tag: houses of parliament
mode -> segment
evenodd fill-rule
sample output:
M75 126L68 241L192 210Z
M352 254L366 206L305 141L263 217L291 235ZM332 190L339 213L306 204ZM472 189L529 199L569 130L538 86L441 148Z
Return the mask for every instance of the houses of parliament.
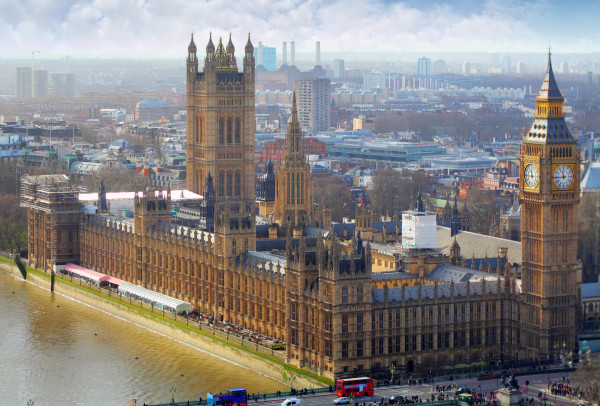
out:
M435 247L405 244L392 247L370 240L370 222L359 221L352 235L336 233L324 210L314 209L312 175L304 154L295 96L285 142L286 152L276 174L268 164L266 173L255 182L254 159L254 49L249 36L239 72L233 43L208 39L202 70L193 36L187 53L187 190L202 196L198 205L187 209L195 221L183 220L175 213L176 191L151 189L133 192L133 217L126 217L112 211L103 186L95 202L84 201L63 175L22 177L22 203L28 210L29 266L49 270L71 262L191 303L197 311L284 341L287 362L331 378L346 376L389 373L391 367L407 373L470 367L521 360L547 360L576 349L577 259L576 215L579 192L579 165L576 143L564 122L563 99L555 81L549 56L546 74L536 100L536 114L530 129L523 137L520 176L520 194L522 201L522 271L519 279L505 258L499 257L495 269L477 270L460 266L460 247L455 240L447 257ZM373 256L388 249L398 250L401 260L395 270L374 271ZM418 199L414 210L409 211L402 224L403 240L417 220L429 216ZM268 236L257 232L256 217L269 218ZM424 225L421 231L436 232Z

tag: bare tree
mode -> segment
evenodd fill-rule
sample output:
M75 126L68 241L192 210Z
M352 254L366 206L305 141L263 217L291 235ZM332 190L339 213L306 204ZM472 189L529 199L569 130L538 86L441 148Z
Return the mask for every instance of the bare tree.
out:
M587 193L582 196L578 209L579 225L579 232L578 257L583 261L584 282L591 282L596 281L600 270L600 193Z
M588 351L583 355L583 359L581 360L572 386L575 386L581 394L584 399L594 404L600 404L600 371L597 366L600 365L600 354L596 353L592 353Z
M315 203L317 203L319 208L330 208L332 211L332 221L342 221L343 217L352 216L354 213L354 204L350 190L344 180L338 176L330 175L330 176L314 178L314 187Z
M405 176L398 171L389 168L385 168L378 171L373 180L373 187L369 194L373 205L374 211L381 214L393 216L402 214L400 212L410 209L414 209L415 198L419 191L424 189L427 184L427 179L425 173L420 171L411 173Z

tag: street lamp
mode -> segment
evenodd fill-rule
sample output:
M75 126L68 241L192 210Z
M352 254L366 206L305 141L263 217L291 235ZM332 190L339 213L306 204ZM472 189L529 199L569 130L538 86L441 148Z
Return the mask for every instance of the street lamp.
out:
M174 403L174 394L176 391L176 389L173 385L170 389L170 391L172 398L171 403L175 404Z
M393 385L394 378L395 368L394 364L392 364L389 369L391 374L391 382Z

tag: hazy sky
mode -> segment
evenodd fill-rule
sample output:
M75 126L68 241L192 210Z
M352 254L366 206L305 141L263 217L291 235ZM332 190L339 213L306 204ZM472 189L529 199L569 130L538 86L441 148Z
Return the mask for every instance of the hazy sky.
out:
M533 0L529 1L501 0L480 1L476 0L443 1L439 0L311 0L305 1L279 0L0 0L0 37L4 56L29 57L32 50L40 50L44 56L67 54L73 56L149 56L184 57L191 31L195 32L196 43L202 52L210 30L217 39L231 32L238 51L242 50L249 30L255 46L261 40L265 45L277 46L280 53L282 41L295 41L297 53L313 52L315 40L321 41L321 53L346 51L445 52L461 51L488 52L544 52L551 40L554 53L586 53L600 51L600 26L597 22L600 12L600 0Z

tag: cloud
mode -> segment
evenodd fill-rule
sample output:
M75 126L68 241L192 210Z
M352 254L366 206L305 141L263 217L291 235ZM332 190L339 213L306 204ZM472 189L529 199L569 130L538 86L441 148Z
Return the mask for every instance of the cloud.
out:
M6 52L26 54L35 49L47 52L92 55L134 55L175 56L184 54L190 31L196 31L200 50L211 29L217 38L231 31L239 52L245 43L247 31L251 30L254 44L260 41L267 45L280 47L283 41L295 40L297 52L312 52L315 41L320 40L322 52L362 51L389 52L442 52L446 51L539 52L549 39L560 52L592 52L600 37L595 24L590 24L588 30L570 29L570 25L581 25L587 17L580 9L586 5L571 7L579 12L577 22L567 23L570 9L550 0L490 0L483 2L468 0L452 2L435 1L337 0L194 0L3 0L3 12L0 18L0 32Z

